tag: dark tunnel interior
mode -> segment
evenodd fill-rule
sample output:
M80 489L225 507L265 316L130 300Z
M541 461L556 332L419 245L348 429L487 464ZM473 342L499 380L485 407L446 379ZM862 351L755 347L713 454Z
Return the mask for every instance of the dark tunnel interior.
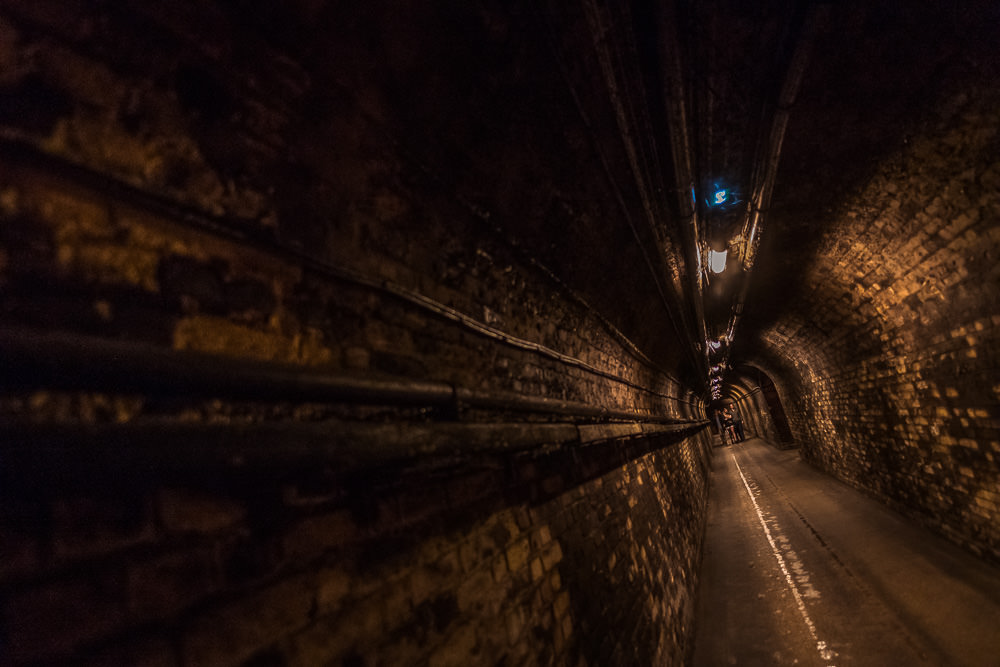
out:
M1000 8L997 2L742 0L373 0L369 2L228 0L0 0L0 665L670 665L690 662L711 475L725 440L716 417L722 407L739 411L748 435L800 459L988 564L1000 565Z

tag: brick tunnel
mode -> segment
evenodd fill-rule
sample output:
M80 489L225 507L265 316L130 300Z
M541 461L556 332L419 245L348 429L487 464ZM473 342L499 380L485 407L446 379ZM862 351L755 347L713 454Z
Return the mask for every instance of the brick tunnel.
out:
M0 665L594 665L792 664L789 653L714 654L700 639L750 577L721 501L741 502L763 568L783 568L789 612L765 627L757 593L726 621L728 633L753 628L747 647L792 630L813 645L799 664L904 664L849 646L849 617L830 625L784 540L792 525L811 529L798 555L827 550L853 580L864 574L791 487L894 520L951 563L967 558L980 591L1000 591L1000 21L997 2L651 0L183 1L0 0ZM1000 637L993 627L961 643L987 642L978 662L924 651L925 664L995 664ZM748 441L734 443L721 422L724 409L740 415ZM773 501L760 494L793 467L810 481L777 486ZM913 596L952 581L918 573ZM863 612L867 606L834 585L823 593ZM795 510L780 536L769 502ZM903 558L902 572L932 557Z

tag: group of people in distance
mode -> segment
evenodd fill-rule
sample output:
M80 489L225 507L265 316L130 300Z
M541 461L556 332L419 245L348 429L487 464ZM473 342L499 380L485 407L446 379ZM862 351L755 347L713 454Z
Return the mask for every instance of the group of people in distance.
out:
M743 422L738 410L734 408L724 408L721 413L722 428L728 434L730 443L741 442L745 440L745 435L743 426Z

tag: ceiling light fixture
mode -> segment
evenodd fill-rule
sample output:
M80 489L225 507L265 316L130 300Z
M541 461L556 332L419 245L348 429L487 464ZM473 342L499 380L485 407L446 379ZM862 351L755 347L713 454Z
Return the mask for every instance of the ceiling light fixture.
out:
M719 274L725 271L726 265L727 253L726 249L720 252L710 249L709 252L709 264L710 270L714 273Z

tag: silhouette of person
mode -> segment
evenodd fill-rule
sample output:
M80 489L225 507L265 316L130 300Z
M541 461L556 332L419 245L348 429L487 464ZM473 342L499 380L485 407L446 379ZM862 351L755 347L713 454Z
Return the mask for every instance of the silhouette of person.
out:
M734 424L732 413L727 409L723 409L723 424L725 432L729 437L729 443L731 444L735 442Z
M745 435L742 418L738 410L734 409L732 417L733 431L736 441L741 442L745 440Z

